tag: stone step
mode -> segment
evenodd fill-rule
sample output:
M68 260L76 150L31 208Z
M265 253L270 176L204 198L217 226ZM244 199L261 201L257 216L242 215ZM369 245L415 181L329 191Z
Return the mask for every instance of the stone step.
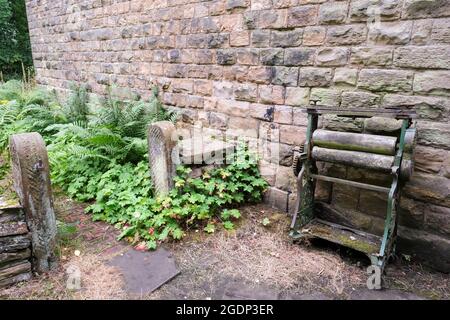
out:
M216 139L205 138L199 137L201 138L195 138L183 140L178 144L180 159L182 164L223 164L228 157L234 154L236 146L232 143Z

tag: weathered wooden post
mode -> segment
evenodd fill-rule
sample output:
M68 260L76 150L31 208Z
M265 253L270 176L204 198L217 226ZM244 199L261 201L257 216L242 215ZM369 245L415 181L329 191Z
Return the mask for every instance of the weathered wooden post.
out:
M178 138L174 124L169 121L160 121L154 123L149 126L147 135L149 152L149 163L152 180L157 194L160 195L164 195L168 193L173 186L173 178L176 173L176 168L178 153L176 147Z
M54 212L50 178L49 175L49 165L47 152L45 144L40 134L36 133L23 133L10 136L10 149L12 164L12 170L15 190L19 197L20 202L24 209L27 223L31 235L32 249L32 265L35 272L45 272L50 270L56 262L54 252L56 233L56 221Z

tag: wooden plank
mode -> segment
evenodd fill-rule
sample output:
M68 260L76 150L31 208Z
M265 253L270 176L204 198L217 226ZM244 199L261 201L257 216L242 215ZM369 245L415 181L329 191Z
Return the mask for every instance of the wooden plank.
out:
M414 119L418 117L415 111L410 109L400 109L402 108L394 109L370 109L366 108L356 109L342 109L338 108L316 107L307 107L305 112L319 115L326 114L333 114L345 117L361 117L361 118L378 116L383 117L395 118L400 119L409 118Z
M13 236L5 237L0 237L0 253L17 251L23 249L29 248L31 244L30 237L28 234L26 235Z
M23 222L10 222L8 223L1 223L0 226L0 237L10 236L15 235L19 235L28 233L27 223Z
M381 238L377 236L357 230L336 224L331 223L317 219L315 219L301 229L302 235L324 239L331 242L339 244L370 255L372 254L376 254L379 250L381 242Z
M16 252L8 252L0 253L0 268L2 267L1 266L12 261L26 260L30 258L31 254L31 250L29 249L23 249L25 250L20 250Z
M1 268L0 271L0 280L1 280L12 277L13 276L31 271L31 263L28 261L22 261L24 262L14 263L10 264L12 265L7 265Z
M314 174L311 174L311 177L315 179L325 181L343 184L356 187L358 188L386 193L388 194L390 190L390 188L383 187L375 185L371 185L363 183L332 177Z
M11 277L1 280L0 281L0 288L3 288L14 284L19 282L26 281L30 280L32 276L31 272L27 272Z
M0 211L0 224L2 223L13 222L17 222L21 221L24 222L25 220L25 216L22 210L20 209L16 209L18 210L6 210Z

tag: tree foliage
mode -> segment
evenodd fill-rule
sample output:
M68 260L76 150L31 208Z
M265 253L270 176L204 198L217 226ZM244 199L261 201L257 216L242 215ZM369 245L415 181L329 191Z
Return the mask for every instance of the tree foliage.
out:
M25 67L32 67L32 62L31 47L30 43L26 11L25 0L0 0L0 68L5 78L17 77L22 74L22 62Z

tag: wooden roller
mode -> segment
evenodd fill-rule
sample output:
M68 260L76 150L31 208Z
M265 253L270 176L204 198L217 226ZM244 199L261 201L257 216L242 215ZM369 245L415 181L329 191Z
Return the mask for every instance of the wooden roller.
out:
M318 161L322 161L342 164L366 169L371 169L386 172L390 172L394 162L394 156L390 156L371 153L356 151L342 150L325 148L314 146L312 150L312 158Z
M333 131L327 130L319 129L314 131L313 136L313 145L324 148L367 152L372 154L395 155L396 147L397 137L377 135Z

